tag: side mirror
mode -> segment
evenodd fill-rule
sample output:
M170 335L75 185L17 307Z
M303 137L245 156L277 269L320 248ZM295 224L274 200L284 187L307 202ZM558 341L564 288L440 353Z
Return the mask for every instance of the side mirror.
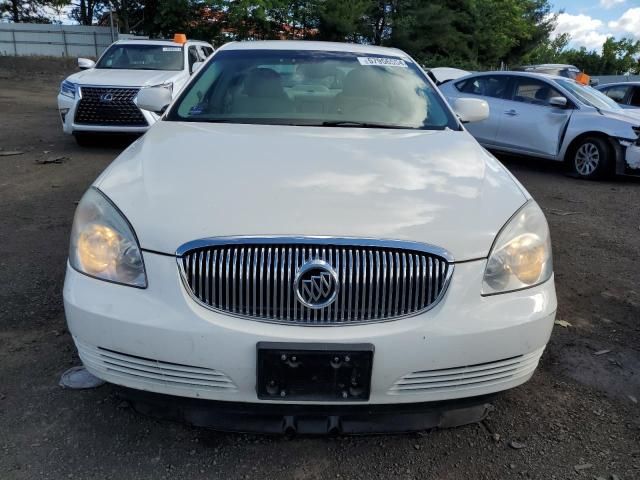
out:
M194 62L192 65L191 70L191 74L195 73L195 72L201 68L204 63L205 62Z
M78 67L82 70L90 69L95 67L95 62L92 60L85 58L78 58Z
M458 116L462 123L478 122L487 119L489 116L490 112L488 103L484 100L471 98L457 98L452 105L454 111Z
M165 111L172 101L172 94L170 90L161 86L153 87L142 88L139 92L136 98L136 103L139 108L156 113L156 114L161 115Z
M556 96L549 99L549 105L560 108L566 108L568 105L568 101L566 97L564 97Z

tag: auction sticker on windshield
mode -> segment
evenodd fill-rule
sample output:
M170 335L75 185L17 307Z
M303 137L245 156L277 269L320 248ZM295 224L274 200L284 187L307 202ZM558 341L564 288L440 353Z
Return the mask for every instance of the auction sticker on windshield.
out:
M402 67L406 68L408 67L405 61L401 59L396 58L380 57L358 57L358 60L361 65L377 66L381 66Z
M166 52L179 52L181 51L181 47L163 47L163 51Z

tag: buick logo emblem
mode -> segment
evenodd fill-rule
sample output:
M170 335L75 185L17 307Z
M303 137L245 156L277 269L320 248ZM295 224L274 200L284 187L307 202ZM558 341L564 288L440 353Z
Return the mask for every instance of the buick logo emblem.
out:
M326 307L335 301L339 288L339 279L337 273L327 262L317 259L308 261L301 267L296 276L294 282L294 286L297 297L300 302L307 307L314 309L320 309Z
M105 93L100 96L100 101L103 103L108 103L113 101L113 94L111 93Z

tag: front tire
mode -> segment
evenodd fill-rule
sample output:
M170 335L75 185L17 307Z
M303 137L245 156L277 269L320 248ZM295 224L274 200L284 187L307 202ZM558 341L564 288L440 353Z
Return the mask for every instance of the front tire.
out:
M585 179L591 179L602 178L610 171L609 167L612 162L613 151L608 143L605 139L598 137L586 137L579 142L572 151L569 159L572 172L578 177Z

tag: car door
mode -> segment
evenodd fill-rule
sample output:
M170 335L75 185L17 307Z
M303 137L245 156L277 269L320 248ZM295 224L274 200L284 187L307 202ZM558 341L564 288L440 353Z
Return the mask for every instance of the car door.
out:
M555 157L559 150L566 127L573 111L573 106L569 100L566 109L550 105L549 100L554 97L566 97L551 84L541 79L523 76L513 76L508 97L504 102L505 107L500 113L502 117L495 143L497 147L516 152L551 158Z
M466 126L470 133L482 144L486 146L490 146L494 145L499 126L502 119L500 114L505 108L503 99L507 92L508 80L508 75L476 75L454 83L454 87L457 91L455 96L458 98L465 97L479 97L485 100L489 105L490 113L488 118L482 121L471 123Z

